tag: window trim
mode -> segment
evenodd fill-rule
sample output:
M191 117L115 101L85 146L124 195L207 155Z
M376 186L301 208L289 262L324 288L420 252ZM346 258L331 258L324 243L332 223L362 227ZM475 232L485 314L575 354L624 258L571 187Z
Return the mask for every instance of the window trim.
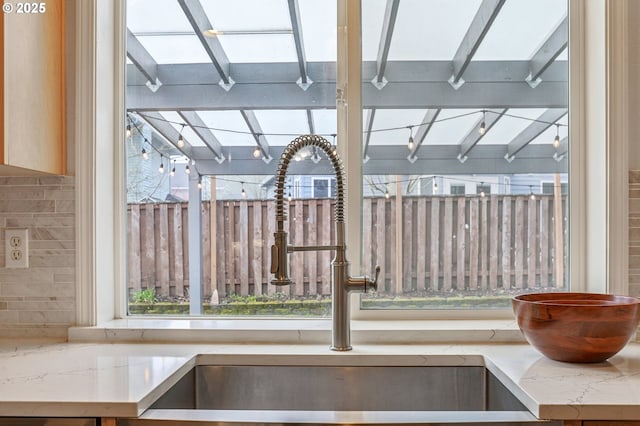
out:
M574 144L570 160L571 189L570 194L570 273L573 291L627 292L627 246L626 213L628 133L627 98L625 91L627 56L626 25L621 25L629 0L618 2L588 2L569 0L571 53L570 58L570 130ZM121 287L125 279L125 209L123 155L115 141L120 139L124 125L124 53L125 1L68 0L74 15L72 33L75 77L67 87L74 104L70 112L75 118L70 134L71 144L76 150L76 241L76 297L78 325L97 325L116 318L125 318L126 298ZM360 28L360 2L338 1L338 56L348 65L338 70L338 87L346 97L337 106L339 140L361 139L362 121L360 103L360 33L346 28ZM362 221L360 208L362 197L361 184L350 189L346 206L348 222L347 243L349 247L361 247ZM347 166L347 181L361 182L361 152L359 144L338 144L338 150ZM360 311L358 297L354 295L351 303L353 319L407 319L416 317L416 312ZM361 250L353 249L349 252L353 272L361 271ZM450 318L447 312L421 312L417 314L419 318ZM457 311L455 317L478 318L484 314L479 311Z

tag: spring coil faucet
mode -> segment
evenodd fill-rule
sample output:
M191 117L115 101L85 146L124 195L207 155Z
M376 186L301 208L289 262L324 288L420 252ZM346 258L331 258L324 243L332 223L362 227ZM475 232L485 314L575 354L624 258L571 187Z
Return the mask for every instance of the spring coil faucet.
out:
M281 156L276 174L276 219L277 225L274 244L271 249L271 273L275 275L270 284L281 286L293 284L288 275L287 253L298 251L335 250L335 256L331 262L332 338L331 350L340 351L346 351L351 350L350 337L349 293L353 291L367 292L369 290L377 290L377 283L380 267L376 267L375 278L372 282L367 276L349 277L349 263L346 258L345 228L344 217L344 172L342 161L334 151L332 145L325 139L316 135L302 135L293 140L284 150ZM293 246L288 244L288 234L284 230L284 223L286 216L284 205L284 190L286 173L290 163L296 153L306 147L316 147L324 151L332 164L336 178L335 233L335 245L321 246Z

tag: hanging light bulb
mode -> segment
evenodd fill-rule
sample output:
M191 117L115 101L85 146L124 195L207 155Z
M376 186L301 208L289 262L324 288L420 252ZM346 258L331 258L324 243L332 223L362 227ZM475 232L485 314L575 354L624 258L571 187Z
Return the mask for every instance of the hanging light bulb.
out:
M126 129L126 137L129 138L131 137L132 133L131 125L129 124L127 124Z
M553 147L557 149L558 147L559 149L560 144L559 127L560 127L559 124L556 124L556 127L557 131L553 141Z
M387 187L385 190L384 196L387 200L388 199L390 198L390 194Z
M188 162L185 167L185 172L188 176L191 172Z
M141 153L143 159L146 160L148 159L148 154L145 148L143 146Z
M530 190L530 199L535 201L536 197L532 190L532 186L531 185L529 186Z
M260 148L257 146L256 146L253 152L253 157L256 158L260 158L262 156L262 152Z
M241 185L242 185L241 192L241 196L244 198L248 197L247 196L246 192L244 188L244 182L242 182Z
M336 136L338 136L335 133L331 135L333 139L332 146L332 151L335 156L337 153L337 152Z
M164 173L164 166L163 157L161 154L160 165L158 169L159 173Z
M291 202L292 200L292 196L290 191L288 194L288 201Z
M170 172L170 176L175 176L175 161L174 159L173 166Z
M198 181L197 185L198 189L202 189L202 180L200 176L198 179Z
M480 125L479 129L479 133L483 136L486 132L486 122L485 124L486 111L484 110L482 111L483 115L483 119Z
M435 175L432 179L433 183L433 193L437 193L438 191L438 184L436 180L436 179Z
M408 141L407 148L411 151L414 149L415 145L413 137L412 130L413 126L408 126L408 128L410 131L410 135Z
M185 124L182 124L182 127L179 134L177 142L177 146L180 148L184 147L185 144L184 139L182 135L182 132L184 129Z

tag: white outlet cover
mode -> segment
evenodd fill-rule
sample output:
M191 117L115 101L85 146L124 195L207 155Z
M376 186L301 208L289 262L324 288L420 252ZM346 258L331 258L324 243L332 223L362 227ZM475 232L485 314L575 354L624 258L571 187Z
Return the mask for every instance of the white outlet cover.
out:
M5 229L5 268L28 268L28 229Z

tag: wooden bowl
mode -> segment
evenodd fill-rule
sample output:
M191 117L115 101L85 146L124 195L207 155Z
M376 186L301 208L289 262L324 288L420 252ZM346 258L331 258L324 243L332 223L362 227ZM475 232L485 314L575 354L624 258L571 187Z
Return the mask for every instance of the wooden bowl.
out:
M640 299L634 297L589 293L533 293L516 296L512 300L512 305L520 329L529 343L549 358L559 361L581 363L602 362L619 352L633 336L640 319Z

